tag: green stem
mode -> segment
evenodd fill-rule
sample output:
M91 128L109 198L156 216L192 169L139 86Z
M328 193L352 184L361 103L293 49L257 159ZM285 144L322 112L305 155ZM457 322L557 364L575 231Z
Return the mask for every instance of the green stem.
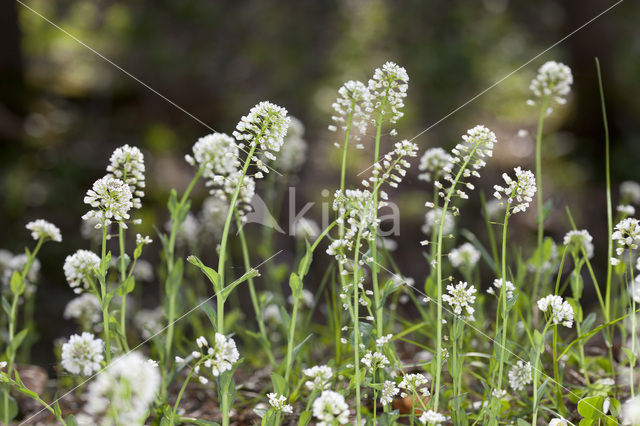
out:
M633 357L629 361L629 379L631 398L635 398L635 364L636 352L635 352L637 336L638 333L636 329L636 309L635 292L628 292L632 309L631 312L631 353ZM630 284L632 290L635 284L633 254L631 248L629 251L629 268L631 277Z
M102 307L103 325L103 329L105 344L105 358L106 364L109 364L111 359L111 345L110 336L109 317L108 304L104 302L106 295L106 283L104 278L100 280L100 298ZM103 226L103 232L101 250L101 260L105 260L106 256L107 226Z
M182 397L191 378L195 370L195 366L191 368L179 392L175 402L173 408L171 415L170 424L172 426L175 424L175 419L177 415L177 411ZM197 366L200 364L198 363L195 365Z
M533 376L533 408L532 421L531 426L537 426L537 418L539 402L538 399L539 398L538 393L539 370L538 365L542 350L544 348L544 344L545 336L549 326L549 322L547 322L541 336L541 340L539 345L536 345L535 351L535 355L534 364L532 368Z
M298 309L299 303L299 298L294 293L294 302L292 315L290 319L289 329L289 333L287 347L286 365L285 376L285 382L289 382L293 360L292 358L293 352L293 346L295 335L295 329Z
M123 285L126 279L125 256L125 240L123 226L119 226L119 240L120 260L119 264L120 268L121 285ZM121 303L120 318L120 322L121 332L123 336L123 344L125 351L129 351L126 335L126 310L127 294L123 292Z
M371 266L373 293L374 291L375 315L376 332L378 337L383 337L383 308L381 305L381 297L379 289L378 276L378 263L377 252L378 230L377 226L373 229L373 233L371 241L372 243L370 248L374 261ZM378 116L375 142L374 155L374 164L377 164L379 160L379 153L380 149L381 133L384 116L382 112ZM374 211L377 218L378 206L378 194L375 190L373 194L374 200ZM382 104L381 111L385 110L387 99L388 89L387 87L384 100Z
M501 342L498 375L498 384L497 388L501 390L503 372L503 368L505 360L507 327L508 323L508 314L506 290L507 285L506 264L506 251L507 235L508 219L509 221L511 203L508 203L506 207L506 211L504 220L502 238L501 269L502 284L500 294L500 299L502 302L502 321Z

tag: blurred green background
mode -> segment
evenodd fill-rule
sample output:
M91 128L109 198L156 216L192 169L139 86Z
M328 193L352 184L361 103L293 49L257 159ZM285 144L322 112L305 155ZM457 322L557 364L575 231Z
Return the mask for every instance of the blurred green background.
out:
M231 133L239 118L261 99L284 106L305 124L309 151L308 161L291 184L296 186L296 205L317 202L308 216L320 219L323 188L332 192L339 184L339 163L333 143L335 135L327 131L332 103L341 84L348 79L368 80L374 69L389 59L405 67L411 77L405 117L398 123L399 138L411 138L434 123L440 122L416 140L422 151L433 146L451 147L467 129L482 122L495 131L501 144L478 186L488 194L502 172L517 165L533 168L534 145L531 137L517 137L519 128L534 134L538 111L526 105L529 83L538 67L547 60L559 60L572 67L575 82L568 106L558 107L547 123L545 142L545 195L552 197L555 208L546 228L557 242L569 228L563 206L570 205L578 226L587 228L595 236L598 269L606 263L606 214L604 200L604 141L594 57L601 58L612 139L613 186L626 179L640 180L640 3L628 0L622 3L452 115L448 114L616 2L597 0L542 0L534 2L502 0L325 1L141 0L130 2L103 0L23 0L29 6L217 131ZM41 254L42 270L37 301L43 358L51 358L50 340L66 335L60 315L72 294L61 271L65 256L89 245L79 234L85 190L103 174L111 151L126 143L142 148L147 158L148 184L142 215L144 222L135 232L154 234L153 225L162 228L167 218L165 205L171 186L182 191L193 174L183 158L197 138L210 132L208 128L113 66L21 4L11 0L0 2L0 248L19 253L31 240L24 226L29 220L44 217L62 228L64 243L47 245ZM398 252L399 266L420 283L428 270L417 241L431 187L418 180L415 168L393 197L403 211ZM479 220L476 194L462 212L461 223L485 239L484 223ZM350 181L355 185L363 178L355 176L370 164L373 150L364 149L350 163ZM522 215L513 228L514 238L530 239L535 223L534 215ZM145 257L158 262L158 238ZM194 207L207 195L204 185L198 185ZM371 131L361 142L371 148ZM249 232L259 236L258 225L249 225ZM157 283L144 288L157 295ZM285 248L295 245L284 238L280 245ZM317 262L328 262L323 252Z

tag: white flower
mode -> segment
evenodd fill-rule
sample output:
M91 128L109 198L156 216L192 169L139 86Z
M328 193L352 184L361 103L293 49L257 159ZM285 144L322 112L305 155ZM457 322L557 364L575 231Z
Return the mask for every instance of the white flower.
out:
M467 287L468 283L460 281L455 287L452 285L448 285L447 288L448 294L443 295L442 299L450 304L455 314L461 315L464 308L468 315L472 315L475 310L471 305L475 302L476 297L475 294L478 291L472 286Z
M235 172L240 165L239 160L239 151L235 139L226 134L222 133L213 133L198 139L192 148L193 156L186 154L185 159L189 164L202 170L204 178L211 178L215 176L223 176Z
M63 315L64 319L75 319L86 328L89 328L102 321L102 313L100 303L96 295L89 293L85 293L68 302L65 308Z
M269 403L276 412L281 412L287 414L292 414L293 410L292 406L286 403L287 399L285 396L274 393L268 393L267 396Z
M153 401L160 386L160 374L157 367L152 364L138 352L131 352L113 360L97 377L88 387L85 398L86 402L83 410L90 415L102 417L101 425L125 424L143 424L150 405Z
M636 276L634 280L631 284L628 289L629 295L629 297L633 298L636 302L636 303L640 303L640 276Z
M242 171L236 171L225 177L217 176L207 182L206 185L212 188L210 194L227 202L231 200L233 194L240 181L242 175ZM243 177L237 201L237 208L241 214L245 213L248 209L252 199L255 194L255 181L253 177L247 175Z
M181 246L195 247L197 245L202 232L202 227L199 221L190 211L185 217L183 221L180 225L176 233L176 240L178 245ZM173 223L169 220L165 225L165 230L170 231Z
M301 217L293 224L293 233L296 238L303 240L305 239L312 242L320 235L321 231L317 222L307 218Z
M365 134L369 118L370 102L370 94L368 89L362 82L356 81L347 81L338 91L339 96L332 105L335 112L332 118L335 125L329 126L329 131L337 131L338 127L346 132L348 118L351 116L351 124L353 128L358 129L360 134ZM354 132L354 139L359 140L359 135Z
M18 272L21 273L24 269L29 259L25 252L14 256L12 253L6 250L0 250L0 269L2 272L1 278L3 286L9 286L14 272ZM35 282L37 281L41 265L39 260L35 258L28 273L27 272L26 280L28 284L25 291L29 294Z
M640 183L633 181L625 181L620 184L619 190L621 198L626 201L637 205L640 204Z
M588 258L594 257L593 256L594 247L592 242L593 238L592 237L587 230L573 230L566 233L564 237L563 244L576 252L581 254L583 249Z
M635 207L631 205L625 205L621 204L616 207L616 211L617 211L627 216L633 216L635 213Z
M573 309L569 303L563 300L561 296L555 295L549 295L538 300L537 304L540 311L545 312L555 325L561 324L567 327L571 328L573 323L574 314Z
M532 371L530 362L525 363L519 359L513 366L509 372L508 375L511 388L515 391L520 391L524 390L525 386L532 382Z
M420 423L431 425L439 425L447 420L447 417L437 412L432 410L428 410L421 415L419 419Z
M622 420L624 425L631 425L635 426L640 425L640 397L636 395L636 397L629 399L624 403L622 404L621 411Z
M333 371L329 366L323 365L320 365L305 369L302 371L304 375L311 379L305 382L305 386L310 390L315 390L317 389L322 390L326 387L333 376Z
M406 374L401 381L398 386L400 389L404 389L406 391L402 391L401 396L404 398L410 395L417 394L419 390L423 396L429 396L429 390L426 388L419 389L427 384L427 379L423 374L419 373L415 373L413 374Z
M394 123L405 114L401 111L404 107L404 99L407 95L409 76L404 68L390 61L385 63L382 67L375 70L373 76L368 83L368 88L371 98L371 106L372 110L384 116L389 122ZM372 120L377 120L378 116L371 116Z
M345 401L344 397L338 393L330 390L325 390L319 397L314 400L312 408L313 408L313 415L319 420L317 424L319 426L330 426L336 423L345 424L348 422L349 408Z
M165 316L164 307L159 306L154 309L142 309L136 312L133 318L133 324L139 331L143 339L148 339L160 332L161 332L164 326Z
M452 164L451 161L452 158L450 154L442 148L437 147L426 150L420 160L418 170L422 172L418 177L421 180L428 182L432 180L438 180L442 175L451 173Z
M136 147L132 147L128 145L125 145L116 149L112 154L110 158L110 163L107 168L108 176L124 181L128 185L133 196L132 200L133 208L137 209L141 208L141 198L144 197L145 181L145 171L144 156L140 150Z
M140 233L136 234L136 244L139 245L145 245L150 244L154 241L148 236L142 236Z
M63 268L65 276L71 288L77 293L81 293L82 291L90 288L90 283L93 279L95 274L99 269L101 260L96 254L90 251L81 249L72 255L66 257Z
M80 335L75 334L70 337L68 342L63 344L62 349L62 358L61 365L69 372L76 375L80 374L88 376L100 370L101 363L103 359L103 355L104 345L102 339L96 339L94 335L85 331Z
M501 399L505 398L507 394L506 390L495 388L494 388L491 393L492 397L497 399Z
M136 280L142 281L146 281L148 282L153 281L154 277L154 269L153 265L149 262L143 259L138 259L135 266L133 273Z
M375 369L385 367L383 366L389 365L389 361L385 355L379 352L373 352L369 351L362 357L361 361L366 367L371 369L375 371Z
M263 320L268 323L279 324L283 321L280 315L280 311L279 307L275 304L270 304L265 306L262 312Z
M442 208L438 207L434 207L434 208L428 211L425 216L425 223L421 229L424 234L431 235L432 231L436 228L435 232L437 233L440 222L442 215ZM455 224L455 219L453 215L448 211L447 211L445 216L443 230L443 235L447 235L451 234L454 230Z
M241 149L243 140L251 147L256 146L258 150L261 150L263 155L270 160L276 160L274 153L279 152L284 143L284 138L288 130L290 119L287 115L287 110L269 102L263 101L253 107L250 111L247 116L243 116L237 125L233 135L240 143ZM265 173L268 173L268 169L258 157L254 156L253 161L255 161L257 167Z
M498 278L493 281L493 287L487 288L487 293L494 295L497 291L498 295L501 291L503 280L500 278ZM512 299L514 295L515 287L513 283L507 280L505 289L507 301L508 300ZM495 287L496 291L492 288Z
M0 364L0 369L2 369L6 368L7 364L7 362L5 361L1 361Z
M388 343L393 337L393 335L391 334L387 334L387 335L379 337L380 338L376 339L376 345L377 347L381 347Z
M568 426L569 424L567 420L563 418L553 418L555 419L551 419L549 423L549 426Z
M107 175L95 182L84 198L84 203L89 205L94 208L81 217L85 220L96 220L96 227L98 228L110 225L112 220L117 222L124 228L126 228L125 220L129 219L129 210L133 207L132 194L129 186L119 179L111 177Z
M453 266L457 268L464 267L471 268L476 265L479 260L481 255L479 251L477 250L473 244L467 242L463 244L459 247L454 249L450 252L448 256L450 261Z
M399 389L393 381L386 380L383 384L383 386L380 401L381 405L386 405L392 402L395 395L399 394Z
M564 104L566 101L564 97L569 94L573 79L572 73L570 68L564 64L553 61L548 61L539 68L537 76L532 81L530 85L530 89L537 98L553 97L559 104Z
M527 209L535 194L537 188L534 174L530 171L521 169L519 166L514 169L516 177L515 180L510 178L505 172L502 176L506 183L506 187L494 185L495 192L494 195L499 201L503 195L507 198L507 208L509 208L508 214L514 214L519 212L523 212Z
M41 240L39 239L47 240L49 239L56 242L61 242L62 238L61 233L58 227L51 223L42 219L38 219L30 222L25 226L27 230L31 231L31 235L34 240Z
M277 157L274 164L277 170L288 173L293 173L299 170L306 161L307 147L307 143L302 137L304 133L304 125L296 118L290 116L290 120L289 128L282 147L281 152Z
M223 335L219 333L215 333L215 342L208 351L208 355L211 357L212 362L211 367L212 374L217 377L222 373L231 369L234 363L238 361L239 357L239 353L236 347L235 341L231 338L227 338Z
M207 232L212 233L216 238L220 238L224 225L228 211L229 205L227 200L214 196L210 196L203 201L202 208L199 217L200 222Z
M619 246L616 250L616 252L619 256L623 254L626 249L636 250L640 242L640 222L634 218L626 218L615 225L615 230L612 235L612 240L617 241Z

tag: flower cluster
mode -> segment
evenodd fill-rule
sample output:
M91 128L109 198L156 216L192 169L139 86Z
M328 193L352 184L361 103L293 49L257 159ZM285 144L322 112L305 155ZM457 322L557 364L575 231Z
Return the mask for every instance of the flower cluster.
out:
M75 319L81 324L84 329L89 329L102 320L102 315L100 303L96 295L89 293L84 293L68 302L65 308L63 316L66 319Z
M290 117L289 127L280 153L274 163L276 169L286 173L293 173L299 170L306 160L307 148L307 142L303 139L304 131L304 126L301 121L294 117Z
M217 377L222 373L231 369L233 365L239 360L239 354L235 342L232 338L228 338L219 333L215 333L214 343L211 347L205 337L201 336L195 341L200 351L193 351L192 356L197 359L202 358L202 363L205 367L210 369L213 376Z
M581 254L584 250L584 252L588 258L593 257L594 247L592 242L593 238L592 237L587 230L573 230L566 233L563 240L563 244L576 254Z
M314 417L318 419L317 426L331 426L337 423L340 424L345 424L348 422L349 408L343 396L335 391L325 390L319 397L314 400L312 407Z
M493 281L493 287L489 287L487 290L487 293L494 295L496 291L500 294L502 287L503 283L503 279L498 278ZM506 285L505 292L507 300L511 300L514 296L514 292L516 289L513 283L507 280ZM495 286L495 291L494 289Z
M255 181L253 177L247 175L242 178L242 173L239 169L226 176L217 175L212 179L208 181L206 185L211 188L210 194L226 202L230 202L232 195L242 179L237 201L237 207L240 213L246 213L249 209L249 205L255 194Z
M494 185L495 190L494 195L500 201L503 195L507 198L506 202L507 214L514 214L519 212L523 212L527 209L535 194L537 188L534 174L530 171L521 169L519 166L514 169L516 176L514 180L505 173L502 176L506 184L505 187Z
M27 230L31 231L31 235L33 239L37 241L41 239L44 240L51 240L57 242L61 242L62 238L61 233L58 227L51 223L42 219L38 219L27 223L26 228Z
M615 249L618 256L622 256L626 249L632 250L636 250L640 243L640 221L634 218L626 218L621 221L615 226L615 230L612 235L612 240L617 242L619 246Z
M316 390L323 390L329 383L333 376L333 371L329 366L323 365L319 365L302 370L303 374L310 379L305 382L305 387L311 391Z
M509 381L511 388L515 391L520 391L524 390L525 386L532 382L532 367L530 362L523 362L522 360L518 360L513 366L510 370L508 374Z
M432 180L438 180L442 175L450 174L452 166L452 158L450 154L442 148L437 147L426 150L420 160L418 170L422 172L418 177L422 181L429 182Z
M116 149L112 154L110 158L110 163L107 167L108 177L120 179L128 185L133 196L132 201L134 209L141 209L141 198L144 197L145 181L145 171L144 156L139 148L130 146L127 144Z
M537 98L554 98L560 105L566 102L565 96L569 95L573 79L571 69L567 66L561 63L553 61L548 61L539 68L538 73L532 81L530 85L530 89Z
M88 376L95 372L99 371L103 357L104 344L102 340L96 338L92 333L84 332L80 335L74 334L69 339L62 347L62 359L61 363L64 369L73 374Z
M368 83L368 88L371 98L371 112L375 111L382 115L387 115L390 123L395 124L404 114L401 109L404 108L404 99L407 95L409 76L404 68L392 62L386 62L382 67L375 70L373 76Z
M448 256L451 263L454 267L458 268L462 267L471 268L476 265L479 260L481 255L479 251L475 247L472 243L467 242L462 244L461 246L452 250L451 251Z
M363 364L368 368L374 371L379 368L389 365L389 361L385 355L380 352L372 352L370 351L365 354L361 360L362 364Z
M359 131L360 134L365 134L369 117L369 111L371 110L369 90L361 81L347 81L338 91L338 97L332 106L335 112L331 119L335 124L329 126L329 130L335 132L340 128L345 132L347 129L349 117L351 117L351 126ZM359 135L355 132L354 139L359 140Z
M467 282L460 281L456 286L448 285L447 288L448 294L444 294L441 298L445 301L453 308L453 312L457 315L461 315L464 308L469 316L474 314L475 310L471 305L475 302L476 297L475 294L477 291L475 287L469 286Z
M385 154L382 159L373 165L373 170L372 175L369 179L362 182L362 186L369 187L370 183L378 187L384 183L388 183L391 187L396 188L406 174L406 169L410 167L410 163L406 159L406 157L416 157L418 149L417 144L404 140L394 144L394 149L390 152Z
M556 325L561 324L567 327L571 328L573 324L574 312L572 307L568 302L563 300L561 296L555 295L549 295L537 301L537 305L539 310L546 313L551 321Z
M393 381L388 380L383 383L380 401L381 404L384 405L390 404L393 400L394 396L399 393L399 389Z
M256 150L260 150L263 155L270 160L276 160L274 153L279 152L284 143L284 139L287 133L290 121L287 110L281 107L266 101L263 101L254 106L247 115L242 117L237 125L233 135L239 143L240 150L244 147L243 140L252 148L256 146ZM260 160L256 154L251 160L255 161L257 167L265 173L268 173L268 169L262 160Z
M132 194L129 186L121 180L116 178L105 176L95 182L84 198L84 203L89 205L94 208L82 216L83 220L96 220L96 228L108 226L114 221L119 223L121 227L126 228L125 220L129 219L129 210L133 207Z
M434 230L436 234L442 217L442 208L438 207L434 207L425 214L425 222L421 229L424 234L431 235ZM451 234L454 230L455 226L455 217L448 211L447 211L444 218L443 235L447 235Z
M404 398L410 395L418 394L419 393L425 397L430 395L428 388L424 387L427 383L427 379L423 374L419 373L413 373L404 375L403 380L399 383L398 387L403 390L400 395Z
M273 409L273 410L277 412L281 412L287 414L291 414L293 411L293 407L287 403L287 399L285 396L274 393L268 393L267 396L269 403Z
M620 185L619 189L620 195L624 203L625 202L631 203L636 205L640 204L640 184L634 181L623 181Z
M205 178L212 178L215 176L224 176L233 172L240 166L239 157L239 151L235 140L227 134L221 133L213 133L198 139L192 148L193 156L186 154L185 159L189 164L202 170L202 173Z
M146 415L148 408L153 401L160 386L160 375L156 363L144 358L139 352L131 352L114 359L97 377L88 387L85 400L84 411L92 416L101 417L102 421L96 424L108 425L117 424L142 424Z
M447 421L447 417L437 412L432 410L428 410L421 415L419 419L421 423L429 425L439 425L444 422Z
M70 286L77 294L85 290L89 289L95 273L99 270L101 261L99 256L88 250L81 249L77 251L72 255L66 257L63 268L66 279Z

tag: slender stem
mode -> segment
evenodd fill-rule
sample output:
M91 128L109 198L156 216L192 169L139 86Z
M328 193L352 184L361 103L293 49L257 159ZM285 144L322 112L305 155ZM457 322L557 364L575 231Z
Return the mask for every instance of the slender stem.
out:
M217 320L216 324L218 328L219 333L224 334L224 296L221 294L224 289L224 272L225 265L227 244L231 222L243 181L258 145L254 144L248 154L246 159L239 179L229 204L229 208L225 222L221 239L218 266L218 270L219 288L215 290L218 294L217 298Z
M375 315L376 332L378 337L383 337L383 308L381 305L381 297L379 289L378 276L377 252L378 232L377 226L373 230L372 243L370 248L374 261L371 266L373 293L374 291ZM385 95L377 122L375 145L374 152L374 164L377 164L379 160L381 133L384 115L383 112L386 106L387 100L387 95L389 90L387 87ZM373 194L374 200L374 211L377 217L378 207L378 194L375 190Z
M539 345L536 345L535 351L535 355L534 364L532 368L533 372L533 408L532 421L531 426L537 426L537 418L539 402L538 399L538 387L539 375L540 371L538 365L540 357L544 344L545 336L549 326L549 322L547 322L541 336L541 340Z
M636 347L637 335L638 333L636 329L636 309L635 292L628 292L632 309L631 312L631 353L633 358L630 359L629 372L629 379L631 398L634 398L635 394L635 375L636 353L635 349ZM633 290L635 284L634 271L633 252L630 248L629 253L629 269L631 277L629 284Z
M508 222L510 215L510 211L511 203L508 203L506 207L506 211L504 220L502 238L501 269L502 284L500 294L500 299L502 302L502 325L499 363L498 376L498 389L501 389L504 361L505 363L506 341L508 319L507 296L506 289L507 285L506 264L506 247Z
M124 230L122 226L119 226L119 240L120 260L119 264L120 270L121 285L123 285L126 279L125 258L125 243ZM126 335L126 310L127 294L123 292L121 303L120 318L120 324L122 335L124 336L122 340L123 340L124 347L127 352L129 351Z
M361 235L361 231L359 231L357 236L354 253L353 292L353 307L354 341L354 378L356 389L356 413L357 425L361 425L361 408L360 385L360 360L359 355L360 347L359 312L359 292L358 263Z
M108 303L105 303L106 293L106 283L104 277L100 281L100 298L102 307L103 325L103 330L105 342L105 360L108 365L111 359L111 346L110 335L109 318ZM103 232L101 250L101 259L104 260L106 256L107 227L103 225Z
M267 355L272 366L277 366L271 350L270 342L267 335L262 313L259 305L254 283L253 276L247 279L252 303L258 324L260 333L263 338ZM245 269L250 271L251 267L248 248L240 217L236 212L235 216L236 220L236 225L239 230L239 234Z
M175 424L175 420L180 402L186 388L195 370L196 366L199 366L200 363L198 363L192 368L191 368L179 392L175 402L173 408L170 421L170 425L172 426Z
M285 376L285 382L288 383L290 378L293 359L292 360L293 350L293 346L295 335L295 329L298 309L299 303L299 296L294 294L294 302L292 315L290 319L289 329L289 333L287 347L286 365Z
M564 405L562 401L562 378L559 372L559 361L557 353L558 332L557 327L559 326L555 325L553 327L553 345L552 349L553 353L553 357L552 361L554 374L554 379L556 387L556 395L560 409L564 409Z

